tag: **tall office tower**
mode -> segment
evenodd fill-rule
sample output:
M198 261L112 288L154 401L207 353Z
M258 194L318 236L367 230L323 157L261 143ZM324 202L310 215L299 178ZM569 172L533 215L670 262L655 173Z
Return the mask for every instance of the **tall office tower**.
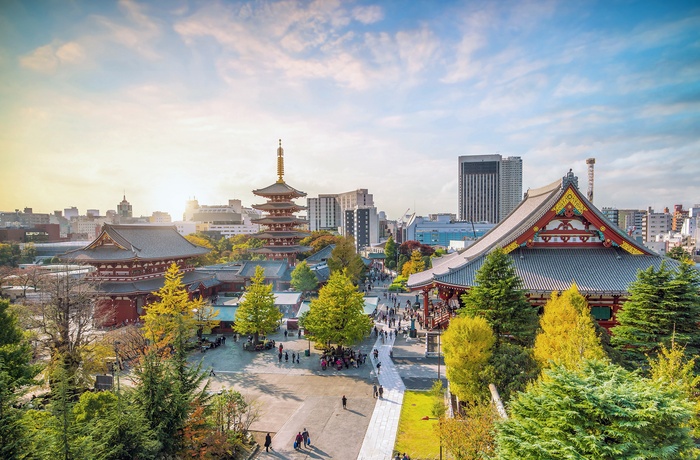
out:
M491 155L474 155L462 156L458 157L459 173L459 219L466 221L486 221L492 223L497 223L504 219L522 200L522 159L518 157L510 157L504 158L498 154Z
M372 206L356 206L352 209L348 209L344 211L344 219L345 223L344 236L351 236L355 239L356 249L359 250L370 245L378 243L379 239L379 233L378 216L376 208Z

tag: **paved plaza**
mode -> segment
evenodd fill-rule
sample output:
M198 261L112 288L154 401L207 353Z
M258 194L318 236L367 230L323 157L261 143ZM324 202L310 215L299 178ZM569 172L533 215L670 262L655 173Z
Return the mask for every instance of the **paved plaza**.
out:
M377 338L368 339L353 348L371 356L376 345L382 365L378 379L375 370L376 361L372 359L357 368L321 370L319 353L308 340L291 333L285 338L282 329L267 337L282 344L290 359L278 361L277 350L253 352L243 350L242 341L234 342L229 335L224 346L192 355L193 362L201 359L204 370L213 369L216 375L210 377L210 391L216 392L223 388L232 388L240 392L260 408L260 418L250 427L260 443L268 431L272 437L272 450L267 454L263 446L256 459L392 459L404 388L428 389L437 376L437 358L425 358L425 344L418 340L401 337L383 342ZM309 448L293 450L294 436L305 428L309 431L312 443ZM384 397L378 400L373 397L374 384L384 386ZM341 399L344 394L347 399L347 409L343 409ZM292 353L299 356L299 363L292 363ZM387 325L377 322L377 328L382 329ZM404 304L411 296L405 295L402 300ZM380 292L380 304L386 302ZM305 356L305 351L310 349L310 356Z

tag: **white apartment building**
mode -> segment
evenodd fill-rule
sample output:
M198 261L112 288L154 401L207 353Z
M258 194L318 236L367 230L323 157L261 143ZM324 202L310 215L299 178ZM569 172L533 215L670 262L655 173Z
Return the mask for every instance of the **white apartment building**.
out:
M342 212L336 194L323 194L315 198L307 198L307 211L309 227L309 231L314 231L325 230L337 232L341 226L342 220Z
M642 219L642 237L644 242L650 242L655 241L657 235L671 231L672 227L672 216L667 207L663 213L656 213L650 206Z
M242 234L254 234L260 232L260 225L252 223L252 220L262 218L262 212L251 208L242 207L241 200L235 199L230 199L227 205L200 205L197 200L191 200L187 202L184 217L184 222L192 222L196 224L196 231L211 232L219 233L223 237L229 237ZM182 226L184 232L185 226ZM180 226L178 230L180 233Z

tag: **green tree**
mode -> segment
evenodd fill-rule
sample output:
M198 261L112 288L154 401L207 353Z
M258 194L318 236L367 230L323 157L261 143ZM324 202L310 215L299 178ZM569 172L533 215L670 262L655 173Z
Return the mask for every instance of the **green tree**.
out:
M653 266L638 273L638 277L630 286L630 298L617 315L618 325L614 327L611 342L620 352L628 368L646 367L647 361L646 355L655 355L659 350L660 344L669 345L675 333L675 340L684 347L689 355L696 355L700 350L700 283L697 270L689 264L683 262L675 273L662 264L657 271Z
M687 252L686 252L682 246L675 246L669 250L666 254L666 256L679 261L686 262L691 261L691 255Z
M397 246L394 240L392 235L390 235L385 245L384 251L385 255L385 264L388 269L395 269L397 265Z
M540 459L545 458L568 459L594 458L603 460L640 458L651 459L681 458L693 450L693 442L687 426L692 414L688 403L677 389L661 387L607 362L585 360L577 370L558 366L546 371L543 378L517 397L511 405L510 419L499 423L497 434L497 454L499 459Z
M483 370L481 378L484 383L493 383L497 388L503 401L508 402L513 396L526 389L529 384L537 378L539 371L537 364L532 355L532 349L513 343L503 342L500 346L494 347L493 352L489 360L488 366Z
M201 298L190 300L188 291L182 280L184 275L176 264L172 264L166 272L164 286L157 291L153 293L159 300L148 305L145 313L142 317L143 321L143 328L145 336L155 344L161 347L173 344L176 336L182 328L188 331L190 336L194 335L197 329L195 310L203 311L205 302Z
M19 325L17 315L10 308L9 301L5 299L0 299L0 458L11 460L22 457L27 448L27 434L22 423L22 412L18 407L22 387L30 383L40 370L39 366L31 364L32 351L25 334Z
M536 337L533 352L535 358L542 368L548 368L554 365L563 365L568 368L575 368L584 359L607 359L606 355L598 338L586 299L580 294L575 283L560 296L554 291L544 307L544 312L540 318L540 331Z
M537 324L537 308L533 306L527 301L522 285L522 281L517 274L511 259L500 247L487 255L483 264L476 273L475 279L476 283L462 298L464 304L463 315L472 317L477 316L483 316L495 332L497 348L507 335L511 336L515 341L521 344L530 344L534 338L534 334Z
M677 388L691 402L694 412L694 417L691 418L690 424L694 438L700 439L700 376L695 374L694 368L697 357L693 357L689 359L685 356L685 350L676 343L673 340L669 349L663 343L658 354L655 358L649 358L650 368L651 380L661 387L670 387Z
M344 272L356 286L363 278L366 271L366 267L362 259L356 251L355 246L355 240L351 237L343 237L338 242L332 252L330 257L327 262L331 272Z
M264 270L261 266L257 266L255 273L251 280L251 285L246 288L244 300L240 304L235 316L235 328L236 332L246 335L253 334L254 340L254 344L258 344L260 334L265 334L274 331L278 326L283 315L275 305L275 298L272 292L272 284L265 284Z
M312 232L310 235L302 239L299 244L302 246L312 247L310 251L301 255L305 258L317 252L330 245L336 244L343 238L340 236L332 233L326 230Z
M18 244L14 243L0 243L0 265L4 266L17 267L21 257L21 250Z
M303 326L308 333L310 338L325 345L332 344L343 346L355 344L367 336L372 326L372 321L364 311L364 298L345 273L336 271L331 273L329 281L320 291L317 299L312 300L308 314L304 318Z
M482 380L482 375L492 355L492 348L495 342L494 332L483 317L456 317L451 320L448 328L442 336L442 347L444 354L447 378L450 383L451 392L462 400L471 404L487 400L489 394L488 383Z
M203 266L215 264L219 261L221 255L217 247L216 242L206 235L200 233L190 234L184 236L190 243L210 250L210 252L206 254L196 257L193 261L194 266Z
M301 261L293 270L291 276L291 286L295 289L302 292L304 294L316 290L318 286L318 280L316 276L305 261Z

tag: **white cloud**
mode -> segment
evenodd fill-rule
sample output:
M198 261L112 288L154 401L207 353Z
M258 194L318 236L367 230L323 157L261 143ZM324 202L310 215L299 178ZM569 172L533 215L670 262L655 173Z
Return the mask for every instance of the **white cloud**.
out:
M20 57L20 66L42 73L53 74L60 68L67 65L81 63L85 58L85 53L84 49L79 43L74 42L63 43L57 41L37 48L29 54L24 56Z
M372 24L381 21L384 17L384 13L381 7L376 5L369 6L357 7L352 10L352 15L354 19L364 24Z
M600 90L602 85L599 83L594 83L584 77L573 75L566 75L560 82L553 94L556 97L562 97L566 96L588 94L596 92Z

